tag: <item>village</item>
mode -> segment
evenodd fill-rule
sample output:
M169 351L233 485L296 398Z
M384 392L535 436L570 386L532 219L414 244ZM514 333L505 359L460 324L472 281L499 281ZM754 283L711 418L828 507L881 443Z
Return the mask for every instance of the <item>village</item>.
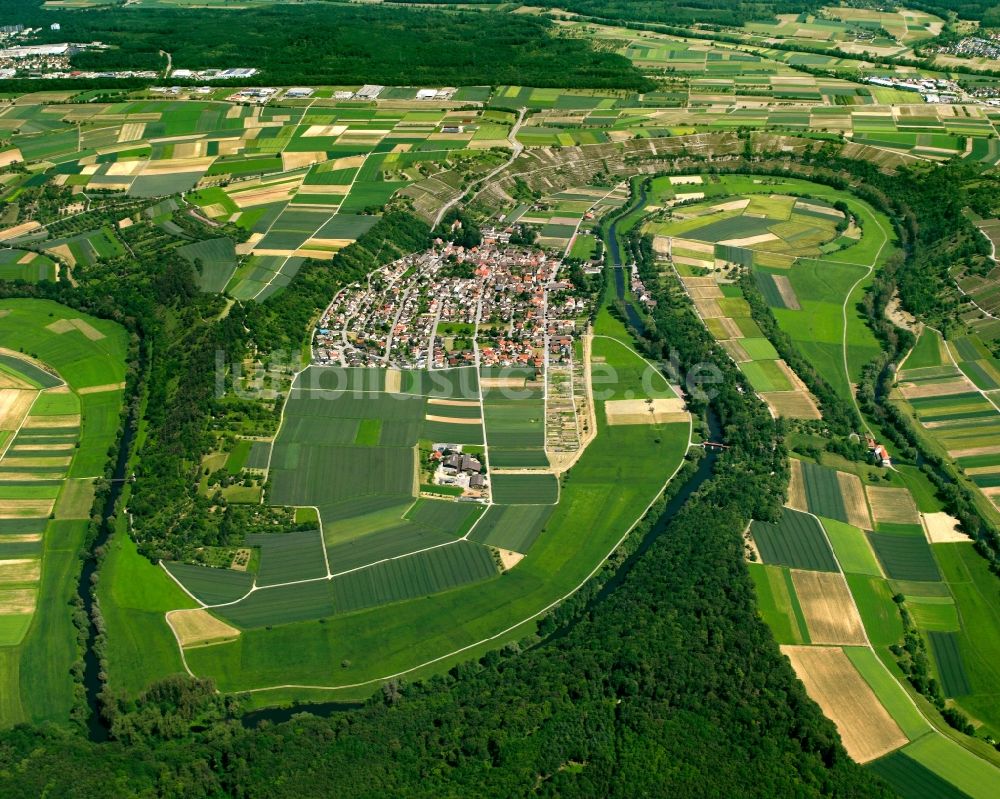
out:
M469 249L442 242L426 252L397 260L371 276L364 285L353 285L340 292L322 315L313 340L313 363L325 365L439 369L473 365L484 367L535 367L572 362L574 340L583 329L592 298L580 295L561 274L563 263L537 250L505 244L499 237L487 235L482 245Z

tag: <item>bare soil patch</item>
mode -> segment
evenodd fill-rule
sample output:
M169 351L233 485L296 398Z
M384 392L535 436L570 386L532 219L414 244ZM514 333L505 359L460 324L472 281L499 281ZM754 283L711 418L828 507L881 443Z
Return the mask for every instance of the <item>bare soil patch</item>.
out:
M747 237L738 238L723 240L718 243L730 246L745 246L779 240L779 237L772 233L765 233Z
M480 384L483 389L502 389L506 388L517 389L522 389L525 387L526 379L522 377L481 377Z
M389 393L400 393L402 381L402 372L398 369L390 368L386 370L385 377L385 391Z
M908 399L943 396L973 391L977 390L973 384L966 377L939 383L900 383L898 387L902 395Z
M17 588L13 589L0 589L0 614L29 614L33 612L36 606L37 594L37 588Z
M1 388L0 393L0 430L17 430L28 412L38 392L34 390L29 390L14 388Z
M54 503L54 499L2 499L0 503L0 519L8 519L31 518L48 517L52 510Z
M801 511L808 511L808 506L804 480L803 475L802 462L797 459L793 458L789 460L790 468L790 477L788 501L787 506Z
M791 310L801 310L800 304L788 277L781 275L772 275L772 279L786 307Z
M500 558L502 567L504 571L508 571L518 564L524 557L524 555L510 550L500 548L496 548Z
M739 363L743 363L751 361L752 359L740 343L740 339L730 339L721 341L724 348L733 360Z
M424 418L428 421L450 424L467 425L478 425L482 424L482 418L462 418L448 417L429 414Z
M459 407L478 407L480 403L476 401L434 398L430 398L426 401L428 405L435 405Z

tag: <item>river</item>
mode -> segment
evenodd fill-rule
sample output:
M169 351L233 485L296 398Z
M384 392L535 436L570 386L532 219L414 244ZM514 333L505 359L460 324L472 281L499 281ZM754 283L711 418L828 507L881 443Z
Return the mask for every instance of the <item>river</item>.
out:
M617 215L607 228L606 244L608 255L605 267L613 269L617 297L623 303L628 323L636 330L641 332L645 329L642 319L632 303L627 299L626 290L626 271L627 267L622 264L620 242L618 236L618 223L632 212L644 206L647 201L645 182L641 181L639 185L639 193L635 201L628 204L622 212Z
M86 701L90 712L87 721L88 734L91 740L101 742L108 740L109 731L101 716L98 697L104 687L100 677L100 660L93 646L98 632L93 620L92 576L98 571L98 562L94 553L107 543L115 525L107 520L115 513L115 508L124 486L128 468L129 456L134 436L133 426L130 419L125 427L117 454L110 487L102 512L103 521L83 563L77 588L89 620L84 658L83 685L85 689Z

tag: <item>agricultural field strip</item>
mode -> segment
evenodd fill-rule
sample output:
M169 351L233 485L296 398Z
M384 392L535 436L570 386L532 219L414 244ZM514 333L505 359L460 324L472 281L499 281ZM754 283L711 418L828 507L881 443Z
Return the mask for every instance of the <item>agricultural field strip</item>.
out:
M933 732L927 734L936 734L948 740L952 740L938 730L933 720L927 717L917 704L910 694L879 657L872 644L866 628L862 625L864 633L865 645L872 653L887 675L900 686L913 707L933 728ZM813 518L820 527L824 537L838 565L839 573L846 578L844 572L828 534L820 519L814 514L808 511L803 511ZM859 618L863 618L853 592L848 591L856 613ZM979 757L979 755L967 749L971 753Z
M990 397L988 392L976 386L975 381L969 380L973 383L973 387L1000 415L1000 407L994 399ZM942 340L944 341L946 350L953 366L957 369L959 373L968 377L957 362L948 341L942 336ZM933 328L928 328L934 331L940 335L940 332Z
M13 444L24 425L31 415L31 411L37 401L38 397L47 389L42 389L37 391L35 396L20 422L16 430L9 435L0 450L0 460L4 457L9 449ZM65 381L59 376L60 386L66 387Z
M565 594L527 617L519 620L497 633L396 673L350 684L332 685L285 684L247 689L243 693L259 693L278 690L298 689L315 690L349 690L383 682L404 676L493 641L506 635L521 626L545 614L579 591L602 567L627 538L653 505L660 499L667 487L684 465L683 457L675 469L660 488L657 493L613 545L608 552L577 585ZM183 646L175 634L183 666L190 676L197 678L187 662ZM689 418L688 442L685 451L692 447L694 433L693 418ZM485 516L485 511L476 521L462 540L466 539ZM326 579L321 577L298 581L298 583L315 582ZM203 608L219 607L222 605L210 606L191 596ZM387 560L392 560L409 555L402 555ZM181 585L187 595L192 595ZM480 398L483 393L480 386ZM282 421L284 414L284 406L282 412Z
M280 267L273 272L271 277L258 291L252 299L256 301L259 296L269 288L276 277L282 273L291 256L286 256ZM353 188L364 167L364 163L362 163L353 176L346 195L347 196ZM331 218L339 213L339 206L328 218L324 219L320 227L313 231L309 238L312 238ZM261 239L263 241L281 217L279 213L265 231ZM361 156L364 161L367 161L368 153L366 153ZM305 120L305 115L301 118Z

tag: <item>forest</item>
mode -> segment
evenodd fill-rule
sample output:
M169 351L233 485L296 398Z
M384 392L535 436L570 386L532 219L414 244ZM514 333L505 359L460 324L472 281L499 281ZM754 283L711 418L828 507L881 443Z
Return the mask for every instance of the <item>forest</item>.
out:
M638 89L650 88L649 82L621 55L595 51L586 40L556 36L551 21L531 16L430 9L411 9L317 3L304 5L276 5L240 10L149 8L126 10L118 8L84 10L61 14L61 31L44 30L39 41L101 41L113 45L112 50L80 52L72 60L79 69L165 69L164 50L171 53L174 67L205 68L256 67L264 81L281 85L316 84L452 85L456 86L516 84L543 86Z

